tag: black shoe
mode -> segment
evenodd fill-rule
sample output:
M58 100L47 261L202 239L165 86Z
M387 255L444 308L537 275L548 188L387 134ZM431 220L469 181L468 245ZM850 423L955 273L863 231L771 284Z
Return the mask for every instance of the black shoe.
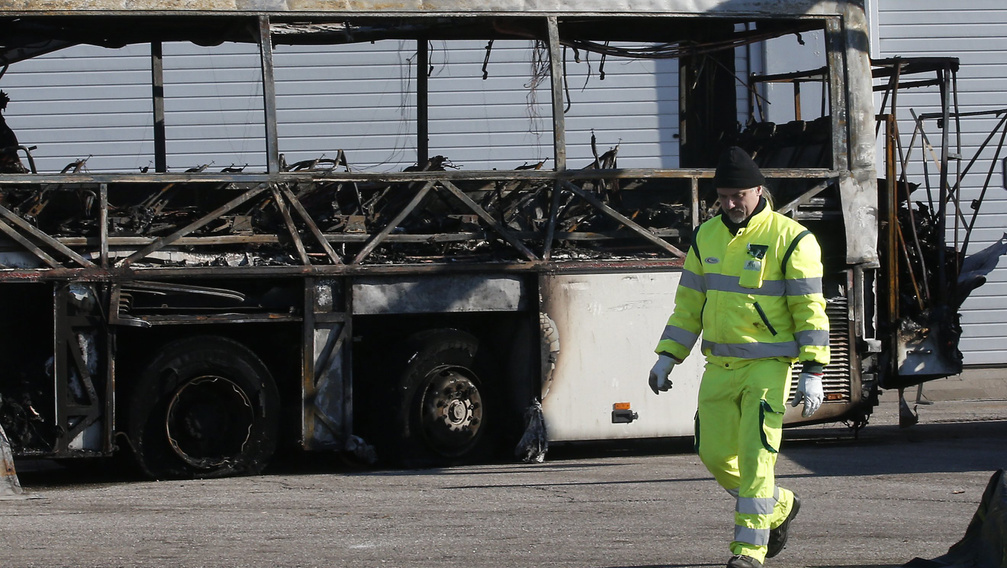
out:
M728 568L763 568L763 564L757 560L751 557L743 555L735 555L730 558L726 566Z
M768 544L767 558L772 558L779 554L786 545L788 537L789 525L797 515L800 509L801 502L798 496L794 493L792 508L785 520L776 528L771 529Z

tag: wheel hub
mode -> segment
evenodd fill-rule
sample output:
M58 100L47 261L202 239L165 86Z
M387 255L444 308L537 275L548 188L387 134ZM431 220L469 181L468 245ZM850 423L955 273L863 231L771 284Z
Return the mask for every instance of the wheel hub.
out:
M430 374L428 386L424 393L421 411L421 423L424 435L433 448L443 455L453 455L460 454L469 449L478 437L483 417L483 404L481 395L476 382L464 369L452 367L434 369Z
M468 426L471 422L473 415L470 399L462 400L454 399L448 402L443 414L445 422L451 430L458 430Z

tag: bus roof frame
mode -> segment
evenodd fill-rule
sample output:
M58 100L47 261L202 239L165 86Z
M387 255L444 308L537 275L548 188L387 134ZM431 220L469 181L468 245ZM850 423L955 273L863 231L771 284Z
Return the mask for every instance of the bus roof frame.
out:
M503 16L521 14L552 15L656 14L679 15L717 15L761 18L800 15L843 15L851 4L863 10L864 0L776 0L770 3L763 0L451 0L242 0L221 1L133 0L127 3L120 0L4 0L0 4L0 15L38 15L69 15L98 14L105 16L163 13L196 15L281 13L324 14L426 15L495 14Z

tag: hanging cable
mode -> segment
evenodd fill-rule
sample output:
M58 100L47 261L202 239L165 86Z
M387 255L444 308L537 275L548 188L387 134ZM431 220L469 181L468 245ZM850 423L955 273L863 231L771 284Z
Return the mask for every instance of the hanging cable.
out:
M563 86L566 103L564 110L564 114L570 110L572 104L571 101L569 86L569 76L567 72L567 46L564 46L562 56L563 78Z
M605 65L607 57L607 53L602 53L600 60L599 67L599 80L604 81L606 76L605 71ZM604 45L606 49L610 46L609 41L606 40Z
M485 53L484 60L482 66L482 79L487 81L488 75L488 65L494 42L494 40L490 39L487 44L485 48Z

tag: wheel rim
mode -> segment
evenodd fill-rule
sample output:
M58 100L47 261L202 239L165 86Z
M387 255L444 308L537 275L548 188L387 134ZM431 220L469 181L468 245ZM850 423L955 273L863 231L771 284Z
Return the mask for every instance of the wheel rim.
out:
M477 383L466 369L455 367L443 367L433 370L427 377L427 386L424 390L420 403L420 426L423 437L429 447L438 454L448 457L459 456L470 450L476 443L481 432L483 424L483 402Z
M168 440L175 453L184 461L194 467L205 469L215 468L234 461L250 438L254 417L253 405L246 392L234 382L224 377L209 375L195 378L187 382L176 391L169 402L165 420L165 427Z

